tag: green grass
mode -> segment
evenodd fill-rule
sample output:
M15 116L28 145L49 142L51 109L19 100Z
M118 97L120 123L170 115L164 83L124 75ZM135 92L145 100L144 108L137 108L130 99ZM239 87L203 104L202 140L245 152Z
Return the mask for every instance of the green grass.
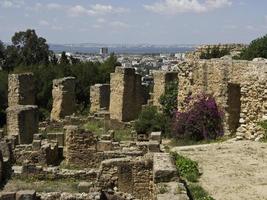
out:
M263 136L263 138L261 138L261 142L263 142L267 143L267 120L264 121L259 123L259 125L263 128L265 132Z
M202 187L197 184L194 184L192 183L188 185L188 187L194 200L216 200L210 196L209 195Z
M85 129L92 132L97 135L100 136L104 133L104 125L103 121L91 121L86 124L84 126Z
M180 176L191 182L197 182L199 177L200 177L200 173L198 169L198 163L190 159L180 155L176 153L174 153L175 162L177 170Z

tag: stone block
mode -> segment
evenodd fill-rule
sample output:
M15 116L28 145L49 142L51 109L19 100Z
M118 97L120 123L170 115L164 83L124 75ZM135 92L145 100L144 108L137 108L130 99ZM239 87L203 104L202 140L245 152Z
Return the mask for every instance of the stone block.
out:
M110 85L108 84L97 84L95 85L90 87L90 102L91 104L90 108L90 112L94 113L103 110L109 110L110 96Z
M48 140L53 140L58 142L58 146L61 147L65 146L65 136L63 132L61 133L48 133L47 136Z
M37 106L29 105L16 105L18 106L13 106L8 108L7 111L7 132L9 136L13 136L14 135L18 137L18 143L21 144L31 144L33 140L33 135L38 132L39 120L38 112L38 108Z
M92 183L88 182L80 182L78 185L78 191L81 193L89 193L91 186L92 188Z
M162 142L162 138L161 137L162 133L160 132L152 132L150 136L150 139L154 141L158 141L160 144Z
M101 140L97 142L97 150L98 152L105 151L111 151L113 148L112 141L106 140Z
M4 130L0 129L0 138L1 140L4 136Z
M149 141L148 144L148 151L150 152L154 152L152 153L156 152L160 152L160 143L157 141Z
M1 192L0 195L0 199L3 200L16 200L16 193L14 192Z
M36 192L33 190L25 190L23 191L18 191L16 194L16 200L36 200Z
M155 153L153 157L153 178L155 183L164 182L169 182L174 180L177 179L177 171L170 154L166 153Z
M33 150L33 151L37 151L41 149L41 140L33 140L32 146Z

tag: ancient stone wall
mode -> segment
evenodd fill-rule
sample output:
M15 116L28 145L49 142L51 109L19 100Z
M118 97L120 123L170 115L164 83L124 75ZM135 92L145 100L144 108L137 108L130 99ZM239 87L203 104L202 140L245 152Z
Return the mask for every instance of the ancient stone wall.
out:
M35 90L34 85L33 74L31 73L26 73L22 74L10 74L8 77L8 105L9 107L17 105L34 105L35 103Z
M257 125L259 121L266 117L267 113L266 101L267 95L266 90L267 66L264 62L242 61L214 59L210 60L203 60L189 61L179 66L178 107L182 110L184 106L183 104L186 97L192 94L193 95L204 92L208 93L212 93L215 97L218 104L223 110L225 113L225 133L227 134L236 133L249 139L254 139L263 133Z
M105 189L112 188L116 186L120 192L126 192L131 194L137 198L147 200L153 199L153 176L152 172L153 164L153 159L149 157L138 157L134 159L126 158L118 158L114 159L106 160L101 163L100 171L98 179L98 183L100 187Z
M16 105L18 106L13 106L8 108L7 111L7 132L9 136L16 136L18 139L18 143L21 144L31 144L33 140L33 135L38 132L38 125L39 121L38 112L38 108L37 106L29 105Z
M166 89L168 83L175 81L178 81L178 73L176 72L158 71L154 71L153 74L154 81L153 94L153 105L156 106L161 106L159 102L160 97L165 93L165 89Z
M75 102L75 78L73 77L66 77L61 79L57 79L53 81L53 88L52 92L53 100L53 107L51 113L51 121L59 121L65 117L71 115L75 112L76 103Z
M2 186L3 181L3 177L4 167L3 158L1 150L0 151L0 186Z
M108 110L109 110L110 98L110 85L108 84L97 84L95 85L90 87L90 104L91 102L90 108L90 112L94 113L99 111L103 109Z
M144 101L143 90L141 83L141 76L135 73L135 68L129 68L117 67L115 73L111 74L111 84L110 107L110 111L111 119L115 119L119 121L126 121L124 122L130 121L136 119L141 110Z

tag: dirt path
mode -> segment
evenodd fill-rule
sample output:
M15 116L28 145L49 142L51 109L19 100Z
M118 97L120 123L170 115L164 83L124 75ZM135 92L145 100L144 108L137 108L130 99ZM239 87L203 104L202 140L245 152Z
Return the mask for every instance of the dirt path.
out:
M227 141L227 142L216 144L203 145L187 147L175 147L173 150L198 162L201 169L204 172L199 181L203 188L209 192L209 194L217 200L267 200L267 144L247 141Z

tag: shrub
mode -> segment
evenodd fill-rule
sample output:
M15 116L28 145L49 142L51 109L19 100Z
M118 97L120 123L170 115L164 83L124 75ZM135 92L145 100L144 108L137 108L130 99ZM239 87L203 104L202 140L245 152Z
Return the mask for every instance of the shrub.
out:
M196 184L189 184L188 187L192 196L194 200L213 200L215 199L210 196L209 195L202 187Z
M224 49L220 49L220 47L219 46L215 46L211 48L210 46L206 51L201 53L200 58L201 59L205 59L220 58L226 55L229 55L230 54L230 50L226 48Z
M157 108L153 106L148 106L150 107L146 107L140 114L138 118L135 122L135 129L138 134L147 134L153 131L161 131L164 133L168 132L167 131L167 120L165 116L157 111Z
M172 117L174 113L177 109L178 100L177 99L178 91L177 86L178 88L178 84L177 81L173 81L168 84L167 85L165 93L161 96L159 101L162 106L163 113L167 116L168 116Z
M191 182L197 182L197 181L200 176L200 174L198 168L198 163L188 158L182 156L176 153L173 154L173 155L175 159L175 162L177 170L180 176L186 179Z
M197 141L203 140L204 139L208 140L212 139L216 139L218 137L223 136L223 115L218 107L214 98L210 95L202 94L192 98L188 97L185 102L185 112L179 112L177 111L173 121L173 134L176 138L191 139Z

